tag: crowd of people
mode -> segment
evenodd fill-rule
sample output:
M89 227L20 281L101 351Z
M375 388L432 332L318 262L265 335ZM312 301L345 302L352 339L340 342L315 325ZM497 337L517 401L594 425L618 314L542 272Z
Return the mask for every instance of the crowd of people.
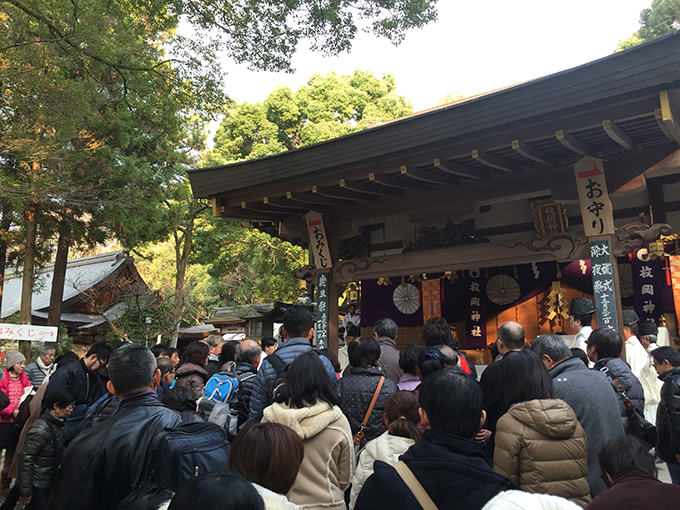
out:
M624 316L624 340L612 328L591 328L594 308L588 299L573 300L571 323L578 334L574 350L558 335L543 335L527 342L522 325L510 321L498 327L497 358L481 372L460 350L445 319L431 318L423 327L422 344L396 349L397 323L388 317L375 323L373 336L361 336L359 315L354 310L340 355L312 347L313 316L305 307L291 307L284 315L281 344L272 339L224 342L217 334L190 344L180 356L176 349L157 344L150 350L141 344L125 343L115 349L101 342L92 346L81 360L73 352L56 359L54 349L47 346L30 366L18 351L6 352L4 377L0 381L0 445L6 454L0 476L0 491L6 498L0 509L12 509L19 503L30 509L224 509L313 510L448 509L485 510L534 508L610 510L674 507L680 496L680 352L671 347L652 348L657 334L628 311ZM645 444L633 434L630 404L649 416L651 399L655 408L656 444ZM667 463L673 484L665 484L657 479L657 461ZM635 363L618 358L624 344L639 345L647 359L639 358L639 349L629 348ZM658 384L648 376L650 366L658 376ZM158 477L160 471L173 473L175 478ZM187 470L183 457L188 452L191 460ZM213 437L206 448L200 440Z

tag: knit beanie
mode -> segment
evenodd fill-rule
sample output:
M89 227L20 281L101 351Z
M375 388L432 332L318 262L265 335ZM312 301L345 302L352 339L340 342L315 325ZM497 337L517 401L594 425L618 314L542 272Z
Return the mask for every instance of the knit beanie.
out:
M560 497L543 494L530 493L516 490L512 490L499 493L484 506L482 510L580 510L581 507L570 501Z
M6 352L5 359L5 364L8 369L11 369L15 364L27 361L24 355L17 351L11 350Z

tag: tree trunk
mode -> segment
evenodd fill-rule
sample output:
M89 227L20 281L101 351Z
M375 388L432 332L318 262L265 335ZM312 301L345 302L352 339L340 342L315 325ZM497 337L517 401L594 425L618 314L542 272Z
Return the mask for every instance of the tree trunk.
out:
M63 296L65 281L65 276L71 240L71 231L70 224L65 221L60 224L59 231L59 237L53 275L53 279L48 313L47 326L59 327L60 319Z
M5 203L2 210L2 220L0 220L0 312L2 308L2 304L5 270L6 266L8 243L7 238L11 224L12 215L9 211L9 205Z
M25 206L24 215L26 227L24 253L23 274L21 304L21 319L24 324L31 324L32 316L32 297L34 278L35 247L37 230L36 205L33 201ZM19 341L19 350L27 359L31 359L31 343L27 341Z

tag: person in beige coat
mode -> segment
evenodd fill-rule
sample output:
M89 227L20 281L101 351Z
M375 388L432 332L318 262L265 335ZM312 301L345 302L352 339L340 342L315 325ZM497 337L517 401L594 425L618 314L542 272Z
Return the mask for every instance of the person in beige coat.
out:
M530 351L516 351L505 356L501 370L501 379L506 391L506 400L511 409L498 420L494 456L494 470L528 492L548 494L566 498L583 507L590 501L590 491L587 479L588 471L588 442L584 431L572 409L563 401L556 398L551 378L537 355Z
M315 351L309 351L298 356L287 370L283 388L278 392L274 403L264 410L262 422L274 422L290 427L303 441L304 457L294 484L287 495L289 501L309 510L345 510L344 492L350 484L354 468L354 449L350 424L339 408L339 400L331 385L325 368Z

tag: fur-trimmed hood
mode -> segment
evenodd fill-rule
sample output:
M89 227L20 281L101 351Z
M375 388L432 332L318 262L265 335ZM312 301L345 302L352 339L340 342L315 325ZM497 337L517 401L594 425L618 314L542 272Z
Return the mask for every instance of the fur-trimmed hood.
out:
M263 415L264 421L269 421L278 423L290 427L303 440L310 438L316 435L341 416L342 412L338 406L333 406L323 401L317 401L313 406L301 408L294 408L282 403L275 403L264 410Z

